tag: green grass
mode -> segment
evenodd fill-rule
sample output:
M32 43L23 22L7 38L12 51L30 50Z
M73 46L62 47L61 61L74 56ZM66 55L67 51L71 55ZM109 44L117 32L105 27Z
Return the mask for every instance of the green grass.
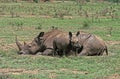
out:
M113 74L120 74L120 44L120 16L119 5L107 3L89 3L82 5L82 10L80 11L81 6L76 4L75 2L67 2L63 3L44 3L40 4L32 3L0 3L0 56L0 69L5 69L5 70L2 74L0 70L0 78L4 79L8 78L15 79L65 79L92 79L101 78L112 75ZM28 55L22 56L24 55L19 55L16 53L18 50L16 45L15 44L15 36L17 35L19 40L22 42L23 41L29 41L29 42L42 31L46 31L50 30L52 26L58 27L58 28L62 30L67 31L77 32L78 30L82 30L86 32L92 33L99 36L106 41L107 41L107 45L109 50L109 56L103 55L105 56L99 56L90 57L92 56L78 57L65 57L61 58L44 56ZM99 17L99 19L92 18L91 16L85 19L84 12L82 11L86 10L89 12L89 16L92 13L103 10L106 7L110 8L111 6L116 10L115 14L118 14L118 18L110 18L109 15L103 17L103 16ZM73 18L66 18L62 19L58 17L54 18L55 13L61 12L60 11L66 12L64 16L70 16ZM10 13L12 10L15 13L20 16L13 15L16 16L12 18ZM88 24L89 26L88 28L84 28L84 23ZM110 37L109 35L109 29L112 28L111 35ZM42 16L46 16L46 15L51 17L46 18L40 17ZM21 71L12 70L10 69L21 69ZM116 44L109 43L109 41L111 41ZM83 13L80 15L79 11ZM8 69L9 71L6 70Z
M11 51L8 55L8 52L1 52L1 63L0 68L20 69L26 69L26 71L29 70L33 70L33 71L37 69L38 71L37 73L33 74L26 73L24 74L18 72L19 74L20 75L15 75L14 76L13 71L10 76L9 74L10 79L11 77L16 79L17 78L27 78L32 76L34 78L39 78L44 77L42 78L48 79L49 75L53 73L56 77L57 75L57 79L66 78L64 79L68 78L72 79L76 78L80 79L79 78L91 79L95 78L102 77L112 74L116 73L120 73L119 67L120 65L120 58L119 60L120 54L108 56L94 57L79 57L57 58L42 56L30 56L32 55L22 56L18 55Z

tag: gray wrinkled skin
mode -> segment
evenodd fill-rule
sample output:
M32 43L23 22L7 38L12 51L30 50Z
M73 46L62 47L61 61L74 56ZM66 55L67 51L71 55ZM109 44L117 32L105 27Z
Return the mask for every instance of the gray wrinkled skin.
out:
M80 52L78 52L79 56L95 56L98 55L96 56L103 55L104 51L105 51L108 56L108 50L106 45L104 41L99 37L88 33L82 32L79 31L80 34L77 36L79 40L78 42L81 46L82 48Z
M104 41L100 38L96 36L91 34L78 31L76 34L71 34L71 36L69 32L69 34L65 32L58 30L52 30L48 32L47 31L44 35L44 32L40 32L40 34L36 37L34 38L32 42L27 44L25 42L23 46L17 39L16 37L16 45L17 45L19 50L18 54L30 54L35 55L33 54L46 55L53 55L55 51L56 52L57 52L61 54L65 54L71 51L73 51L80 56L90 56L99 55L103 55L103 52L106 51L107 56L108 54L107 47Z
M18 54L36 54L41 48L43 41L44 41L42 37L43 37L44 33L45 32L40 32L40 34L35 38L34 39L31 43L28 44L24 43L24 45L20 44L16 38L16 45L18 46L19 50Z
M81 46L78 42L78 40L77 35L73 34L72 33L72 32L67 33L67 32L63 33L62 33L58 35L57 35L53 42L53 46L55 55L63 56L63 55L67 56L71 55L71 50L73 49L73 45L75 49L78 47L80 48ZM76 53L76 50L74 50L75 51Z
M56 36L57 35L63 32L59 30L54 30L56 29L52 30L48 32L47 31L44 35L44 32L40 32L40 34L35 38L34 39L31 43L22 45L22 44L19 43L17 39L16 40L16 45L18 46L19 50L18 54L33 54L48 55L52 55L53 53L53 40Z

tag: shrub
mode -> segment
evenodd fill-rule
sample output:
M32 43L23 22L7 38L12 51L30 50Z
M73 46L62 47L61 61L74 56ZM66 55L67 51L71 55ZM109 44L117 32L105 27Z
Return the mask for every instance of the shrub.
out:
M16 27L16 30L23 30L23 24L25 24L21 21L16 21L15 23L11 23L11 25Z
M38 26L34 29L42 29L42 23L38 23Z
M40 1L38 0L32 0L36 3L38 3Z
M1 74L0 75L0 79L8 79L9 77L9 75Z
M89 21L84 21L83 24L83 26L81 27L85 28L89 28L90 26L90 25Z

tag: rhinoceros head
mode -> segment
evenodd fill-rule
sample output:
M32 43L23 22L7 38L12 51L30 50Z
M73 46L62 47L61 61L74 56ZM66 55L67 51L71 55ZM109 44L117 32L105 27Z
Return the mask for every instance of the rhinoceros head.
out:
M77 56L77 52L78 53L82 50L83 46L82 46L80 42L79 44L79 38L80 32L78 31L75 35L73 32L73 34L69 32L69 36L71 36L71 41L72 51L75 51L76 53Z
M72 33L74 34L71 33L71 32L69 32L69 36L71 36L70 40L71 38L71 45L75 48L81 47L81 43L80 45L79 40L78 36L80 33L81 32L77 32L77 34Z
M71 44L73 45L77 45L78 43L78 39L77 35L79 34L73 34L70 32L69 31L69 36L71 36L70 40L71 38Z
M40 34L35 38L34 39L32 42L27 44L26 45L25 41L23 46L17 39L16 37L16 45L18 46L19 50L18 54L35 54L40 50L42 45L43 45L44 39L43 38L44 32L40 32Z

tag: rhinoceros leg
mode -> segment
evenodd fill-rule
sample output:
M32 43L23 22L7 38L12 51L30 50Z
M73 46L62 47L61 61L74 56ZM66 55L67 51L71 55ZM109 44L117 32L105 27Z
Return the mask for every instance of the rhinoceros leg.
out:
M74 54L76 56L77 56L79 52L79 48L77 48Z
M104 50L102 49L97 49L93 51L94 50L91 51L90 49L86 49L84 48L79 54L79 56L99 56L103 55Z
M39 52L35 55L42 55L42 52Z
M66 49L64 49L63 52L63 56L67 56Z
M87 49L83 49L78 55L79 56L87 56L88 54L88 50Z
M42 54L42 55L46 55L46 56L50 55L54 55L53 54L54 51L50 49L46 49Z
M98 53L98 56L104 55L103 54L105 50L104 48L101 48Z

